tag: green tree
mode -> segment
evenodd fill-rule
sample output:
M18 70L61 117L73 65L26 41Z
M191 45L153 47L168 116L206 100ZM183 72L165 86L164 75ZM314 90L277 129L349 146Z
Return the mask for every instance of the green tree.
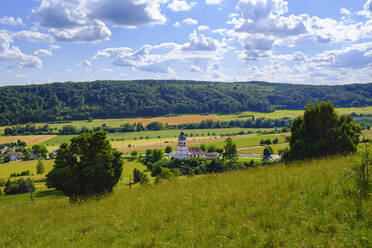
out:
M72 139L70 143L66 143L62 144L57 152L55 163L52 171L47 174L47 186L61 191L73 201L78 199L102 194L112 192L113 188L118 182L121 176L123 168L123 164L122 153L112 148L106 136L106 132L100 131L94 133L82 134Z
M212 153L212 152L216 152L216 146L212 145L209 145L208 148L207 152Z
M48 154L48 150L47 150L46 146L38 144L32 146L32 152L34 156L38 159L46 158L47 154Z
M345 154L353 152L356 152L361 130L360 126L353 122L352 118L348 116L338 116L335 111L334 106L331 102L324 102L316 104L308 104L303 116L300 116L294 119L291 127L290 148L284 151L282 156L283 160L298 160L310 158L326 156L336 154Z
M134 158L137 157L138 153L138 151L134 150L131 152L131 156Z
M273 154L273 150L272 150L271 146L268 146L264 148L263 154L263 158L264 160L268 160L271 156Z
M168 146L165 148L165 153L169 153L168 154L172 152L172 147Z
M149 180L146 174L139 170L138 170L135 168L133 172L133 181L134 183L138 183L138 182L143 185L143 184L147 184L149 181Z
M202 144L201 143L200 148L202 151L206 152L206 145L204 144Z
M37 174L43 174L45 172L45 168L41 160L38 160L36 167Z
M224 149L223 158L228 160L232 160L232 161L237 159L237 149L236 144L234 144L231 138L232 137L230 137L225 140L225 144Z

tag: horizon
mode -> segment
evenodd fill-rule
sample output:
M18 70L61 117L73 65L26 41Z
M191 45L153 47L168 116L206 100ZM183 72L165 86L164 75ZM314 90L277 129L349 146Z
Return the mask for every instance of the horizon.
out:
M107 81L172 80L181 80L235 83L253 81L307 85L330 85L363 84L372 83L372 0L337 1L275 0L144 0L140 3L136 0L22 0L1 2L0 17L0 72L2 76L0 86L36 85L48 83Z

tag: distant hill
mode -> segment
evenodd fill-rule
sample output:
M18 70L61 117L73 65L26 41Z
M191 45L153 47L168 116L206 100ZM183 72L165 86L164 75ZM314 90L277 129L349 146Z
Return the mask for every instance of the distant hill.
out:
M157 116L172 114L192 114L231 113L245 111L270 112L276 109L303 109L308 101L332 101L336 107L358 107L372 105L372 84L359 84L336 86L317 86L256 82L245 82L223 83L192 81L164 80L137 80L135 81L107 81L58 83L38 85L0 87L0 125L5 125L32 122L38 122L68 120L82 120L90 118L115 118Z

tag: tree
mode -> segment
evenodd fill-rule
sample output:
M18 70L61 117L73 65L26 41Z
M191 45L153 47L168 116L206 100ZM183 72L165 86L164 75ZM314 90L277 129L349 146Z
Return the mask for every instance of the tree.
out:
M273 144L278 144L279 143L279 139L277 138L276 137L273 141Z
M135 168L133 172L133 182L135 183L146 184L150 181L149 180L146 174L139 170L138 170Z
M47 186L61 191L73 201L83 198L100 195L107 193L112 192L113 188L118 182L121 176L123 168L123 164L122 153L112 148L106 136L106 132L100 131L99 132L83 134L73 138L70 143L66 143L62 144L57 152L55 163L52 171L47 174Z
M38 160L36 167L37 174L43 174L45 172L45 168L41 160Z
M271 156L273 154L273 150L272 150L271 146L268 146L264 148L263 154L263 158L264 160L268 160Z
M316 104L308 104L303 116L300 116L294 119L291 127L290 148L284 151L282 156L283 160L298 160L332 155L335 154L345 154L353 152L356 152L359 139L361 133L361 129L359 125L353 122L352 117L348 116L338 116L335 111L334 106L331 102L323 102Z
M138 153L138 151L134 150L131 152L131 156L134 158L137 157Z
M206 145L204 144L200 144L200 149L205 152L206 152Z
M6 195L17 194L26 193L30 191L34 192L35 188L34 184L32 180L27 180L27 181L22 178L19 179L14 181L12 181L8 180L5 185L4 192Z
M172 147L168 146L165 148L165 153L169 153L168 154L172 152Z
M237 158L237 149L236 144L233 143L231 137L230 137L225 140L225 144L224 149L223 158L229 160L236 160Z
M212 152L216 152L216 147L213 145L209 145L208 148L207 152L212 153Z
M46 158L47 154L48 154L48 150L47 149L44 145L37 144L32 146L32 152L33 154L37 159Z

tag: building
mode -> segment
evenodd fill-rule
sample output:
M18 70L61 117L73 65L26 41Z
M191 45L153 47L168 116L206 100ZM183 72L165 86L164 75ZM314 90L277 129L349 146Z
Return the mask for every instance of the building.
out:
M188 147L187 144L187 139L184 132L181 132L180 136L178 138L178 144L176 149L171 155L171 157L173 157L177 159L182 160L195 157L200 158L209 158L218 157L219 153L208 154L200 149L199 147Z

